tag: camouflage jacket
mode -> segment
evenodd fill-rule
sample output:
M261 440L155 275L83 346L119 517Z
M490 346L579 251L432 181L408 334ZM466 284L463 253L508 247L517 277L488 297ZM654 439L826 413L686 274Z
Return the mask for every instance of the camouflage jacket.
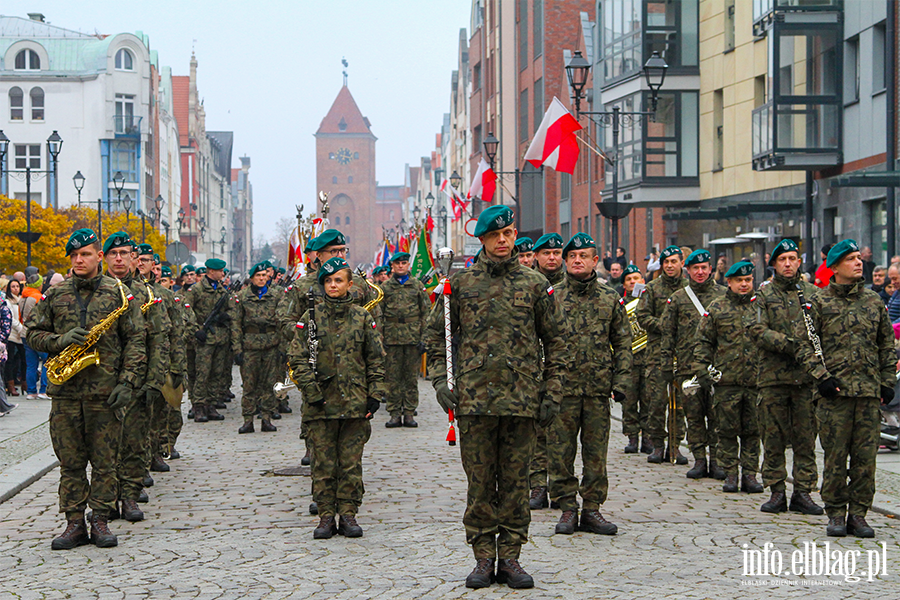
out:
M757 387L765 387L787 385L810 385L811 381L804 367L798 363L795 356L796 346L793 327L796 322L803 320L797 293L797 285L801 286L805 298L809 300L820 290L815 285L802 281L799 272L794 278L788 279L776 274L770 284L762 286L758 291L754 303L754 322L749 330L759 349L759 366L757 376Z
M261 350L275 348L279 343L279 330L276 312L278 301L277 290L268 290L261 296L253 292L252 285L239 292L234 302L234 307L231 325L231 337L232 349L235 354L250 350Z
M169 370L172 374L178 375L186 373L186 354L183 342L184 328L184 311L176 299L176 295L170 290L155 282L153 292L163 299L163 303L166 309L170 324L169 333L170 363Z
M565 395L608 397L614 389L629 396L633 394L633 378L631 372L633 364L631 327L622 300L613 289L600 282L595 274L586 281L581 281L567 274L562 283L554 287L556 298L566 316L568 331L565 338L566 348Z
M60 341L61 335L76 327L81 327L90 330L122 305L122 296L115 279L100 274L89 280L75 276L59 285L49 288L42 301L37 303L27 319L27 344L37 352L46 352L52 357L64 350ZM55 399L70 399L95 396L109 396L118 383L126 383L138 389L144 379L147 360L145 346L145 327L139 301L125 288L128 309L98 341L94 347L99 352L100 364L89 366L61 385L50 384L48 391ZM86 311L82 313L77 295L86 306Z
M701 318L697 330L697 342L693 349L693 364L686 365L685 374L701 375L707 373L708 366L712 365L723 373L718 385L737 386L749 388L756 387L758 358L759 352L749 332L749 326L756 322L755 297L753 293L742 295L737 294L726 288L725 295L715 299L706 306L707 314Z
M180 290L175 293L175 302L182 319L182 339L185 349L194 348L197 341L194 334L199 327L196 321L196 317L189 303L185 300L184 295L188 291Z
M537 267L537 262L535 261L535 265L534 270L541 274L545 276L552 286L557 286L562 284L566 277L566 270L564 265L558 270L551 274L546 273Z
M395 277L391 277L381 286L384 293L383 300L380 305L382 314L380 322L383 329L382 333L385 345L416 345L421 341L425 322L431 307L430 299L419 280L411 277L402 285Z
M192 336L204 323L222 296L232 294L221 281L214 288L211 281L205 276L201 281L194 284L185 296L186 307L193 311L197 327L193 330L185 333ZM231 306L233 302L226 301L220 311L215 323L212 323L207 332L206 345L230 343L230 326Z
M680 364L679 374L689 375L697 333L697 329L701 316L684 289L678 289L669 299L663 313L660 328L662 335L660 342L660 367L663 372L675 371L675 358ZM689 285L706 311L713 300L725 295L725 288L716 284L712 276L701 285L689 280Z
M885 306L877 293L865 288L863 282L845 285L832 282L807 301L813 325L819 337L825 364L815 354L812 344L809 340L804 319L799 319L794 325L794 338L797 342L797 359L818 383L832 377L836 378L843 397L881 397L881 386L893 387L896 382L895 373L896 357L893 350L894 333Z
M309 321L309 313L305 312L294 326L297 330L289 349L288 360L292 375L303 395L302 420L365 418L367 398L375 398L381 401L385 394L384 379L384 354L381 338L377 333L374 319L368 312L356 305L351 297L339 300L325 299L316 303L315 318L318 353L315 373L309 363L308 334L306 328ZM323 397L325 401L323 406L310 406L308 402L315 402Z
M562 371L565 358L565 316L547 279L536 271L522 268L514 251L510 259L498 264L483 254L474 265L451 276L451 330L458 344L454 366L459 406L456 415L476 415L537 417L542 388L558 402L562 399ZM442 310L433 310L429 316L424 337L428 354L428 367L434 378L446 376L444 315ZM541 343L545 354L542 362Z
M142 279L138 276L133 281L132 287L138 291L136 297L140 299L141 308L147 329L146 343L147 369L145 385L160 391L166 382L166 374L170 371L171 359L170 337L172 328L167 309L163 299L154 285Z
M657 364L659 360L660 344L662 336L662 317L666 307L668 299L678 290L687 285L687 280L680 275L673 278L662 272L659 276L648 283L642 293L636 311L637 322L648 332L647 346L643 352L650 355L646 358L647 364Z

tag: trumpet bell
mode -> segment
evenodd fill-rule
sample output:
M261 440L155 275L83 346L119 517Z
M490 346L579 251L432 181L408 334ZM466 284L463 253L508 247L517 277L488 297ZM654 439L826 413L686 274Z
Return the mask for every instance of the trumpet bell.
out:
M297 385L292 382L287 383L283 382L276 382L273 387L273 391L277 397L282 398L286 397L288 391L292 389L296 389Z

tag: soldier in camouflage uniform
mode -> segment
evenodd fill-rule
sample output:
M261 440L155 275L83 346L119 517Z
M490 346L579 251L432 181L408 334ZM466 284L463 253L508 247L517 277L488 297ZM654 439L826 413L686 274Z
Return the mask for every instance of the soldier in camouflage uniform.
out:
M548 470L547 437L543 427L538 423L537 427L534 454L530 464L529 473L531 490L530 494L529 505L532 510L546 509L549 505L553 508L560 508L556 503L550 504L548 494L549 483ZM546 277L552 286L560 285L564 281L565 275L564 262L562 257L563 239L559 234L551 233L542 236L533 244L534 269Z
M385 364L387 394L386 399L387 409L391 418L385 423L385 427L418 427L413 414L418 406L417 373L420 369L421 355L424 351L422 333L425 321L431 307L431 302L420 281L410 277L409 253L399 252L390 257L391 277L382 286L384 297L380 306L382 330L386 355Z
M481 212L475 230L484 248L476 264L451 276L451 330L458 343L454 390L449 390L446 374L443 311L431 311L424 338L437 399L446 412L454 408L459 424L461 457L468 481L468 500L464 519L467 541L473 548L477 565L465 582L468 587L487 587L494 579L495 558L499 558L496 580L514 587L533 587L533 579L517 563L521 547L526 542L530 520L528 468L531 461L537 420L548 426L559 410L562 393L563 329L565 318L545 277L520 265L514 247L516 236L513 212L506 206L494 205Z
M277 407L272 386L282 377L282 367L278 361L278 324L276 314L277 297L274 291L269 290L265 263L258 263L250 269L250 286L237 293L231 325L231 340L235 361L240 367L243 386L242 403L243 424L237 432L242 433L254 433L254 416L259 411L262 415L261 431L272 432L277 430L271 422L271 418Z
M170 337L170 347L176 348L170 373L172 377L173 389L187 384L187 376L186 344L184 342L185 316L190 312L184 310L181 300L180 292L176 294L173 290L174 283L171 268L167 266L161 266L160 286L164 289L163 297L167 307L172 328L172 333ZM152 434L155 438L154 448L159 450L161 460L164 454L168 459L177 459L181 456L175 448L175 444L183 426L181 408L175 408L168 403L164 404L162 414L154 421Z
M515 240L515 246L518 253L518 259L521 265L529 268L533 268L534 262L534 241L529 237L525 236Z
M647 460L651 463L663 463L666 447L669 400L667 384L660 369L660 352L662 336L662 317L669 298L678 290L688 284L683 275L683 254L678 246L671 245L663 250L660 255L662 273L648 284L642 293L636 312L638 322L648 333L645 364L645 379L647 387L648 410L647 425L653 449ZM681 453L677 445L684 437L684 415L680 397L676 395L677 414L675 418L676 428L675 436L676 442L675 454L677 464L687 464L687 459Z
M666 382L675 385L676 395L680 397L686 419L688 443L695 460L693 467L685 474L689 478L700 478L708 476L724 481L726 475L717 462L716 450L717 444L716 415L713 409L711 395L702 389L690 396L685 396L681 384L691 376L690 366L693 359L693 350L697 340L697 327L702 315L713 300L725 294L724 289L715 283L711 275L711 257L708 251L700 249L690 254L685 262L689 284L686 288L676 291L667 302L661 325L662 335L660 346L660 369ZM692 298L691 293L699 303L699 308Z
M117 538L108 529L108 517L116 507L118 487L116 466L123 415L133 403L145 375L146 359L144 343L145 329L138 301L113 279L102 275L100 241L91 229L79 229L72 234L66 246L66 254L71 262L73 276L64 283L50 288L41 302L37 303L27 319L27 344L37 352L46 352L53 358L70 346L85 343L91 329L120 309L124 311L94 345L101 358L100 364L88 366L61 384L51 383L50 437L60 463L60 511L66 514L67 527L63 534L53 540L52 549L69 549L92 542L99 547L117 546ZM91 533L88 537L84 514L87 505L92 508ZM87 479L86 468L91 463L91 481Z
M650 454L652 447L647 423L648 419L649 407L647 397L645 363L647 353L644 348L633 353L633 366L631 370L633 381L632 387L633 393L627 395L622 404L622 432L628 439L628 443L624 449L624 453L637 453L639 449L642 453ZM639 295L633 293L638 284L644 285L644 279L638 267L634 265L628 265L625 269L623 277L623 301L626 307L632 302L638 301ZM639 446L639 437L643 434L642 442Z
M726 475L723 492L738 492L738 466L741 472L740 490L750 493L760 493L764 490L755 477L759 467L759 437L756 382L758 359L758 352L748 329L756 320L753 289L753 265L745 260L732 265L725 275L728 288L724 297L717 298L707 305L707 314L700 319L690 372L698 378L700 389L711 395L718 428L717 459ZM710 364L721 373L721 379L715 383L709 369Z
M383 266L378 266L373 269L372 274L373 281L375 284L380 286L386 282L390 278L390 274L391 270L389 266L385 265L381 265Z
M785 452L789 445L792 449L793 483L790 510L810 515L821 515L824 511L809 495L817 486L818 480L815 450L817 431L812 398L812 380L795 358L796 341L793 330L794 323L802 320L798 289L807 300L819 289L801 279L799 247L791 240L785 238L774 248L769 261L775 270L773 282L758 289L755 303L756 322L751 325L750 332L759 348L759 362L757 385L759 390L758 409L764 452L762 467L763 485L771 488L771 498L760 507L763 512L778 513L789 510L784 486L787 476Z
M208 331L202 328L207 319L222 296L231 294L222 282L224 275L225 261L214 258L206 261L202 279L191 287L184 300L193 312L198 328L192 333L196 339L195 360L196 379L194 383L194 397L193 406L195 422L200 423L210 420L225 420L216 410L216 401L222 399L216 395L220 390L220 382L225 378L225 370L231 368L231 364L226 362L226 345L230 345L230 314L232 302L226 301L212 323Z
M815 381L819 397L817 409L820 437L825 456L821 494L828 517L827 535L841 537L849 533L858 537L874 537L874 531L864 519L871 506L875 490L875 463L880 440L880 418L879 401L889 404L894 395L896 357L893 350L894 334L888 315L879 296L864 286L863 265L858 245L854 240L846 239L834 245L827 254L826 265L834 274L829 285L807 301L806 312L819 339L821 355L817 355L803 319L794 324L794 338L797 342L797 358Z
M297 330L289 351L289 363L293 377L303 395L302 417L308 428L307 439L313 450L312 473L314 499L318 506L320 521L314 532L315 539L326 539L337 533L349 537L360 537L364 532L355 519L363 497L362 457L364 446L371 433L370 419L377 410L384 395L384 351L373 317L361 307L355 305L349 291L353 275L344 259L336 257L328 260L319 271L318 283L324 287L325 297L316 304L314 314L304 313L295 326ZM311 326L310 319L314 320L317 345L315 365L311 365L307 326ZM334 521L339 514L339 525Z
M584 233L577 233L563 249L566 271L565 280L555 288L557 300L567 317L566 386L559 413L548 428L547 437L551 498L559 504L562 513L555 531L561 534L573 534L576 528L596 534L616 535L618 526L607 521L599 511L608 494L607 457L610 426L610 397L621 403L632 393L632 334L624 303L615 290L599 281L595 269L599 261L594 240ZM579 487L574 465L579 437L581 441L583 469L582 481ZM579 521L578 492L584 501Z

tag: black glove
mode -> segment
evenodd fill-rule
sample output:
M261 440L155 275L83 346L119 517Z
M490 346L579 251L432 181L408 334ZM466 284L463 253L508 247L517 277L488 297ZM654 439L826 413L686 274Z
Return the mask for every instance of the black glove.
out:
M888 404L893 401L895 395L893 387L885 386L881 386L881 400L882 404Z
M120 383L114 389L107 401L107 405L114 411L125 411L134 402L134 395L132 387L128 384Z
M369 397L367 400L366 407L367 413L366 418L372 418L379 408L380 406L380 401L375 398Z
M837 380L833 377L829 377L829 378L821 382L817 385L820 395L826 398L833 398L837 396L840 391Z
M244 354L243 352L239 352L234 355L234 363L238 366L242 366L244 362Z
M202 343L206 343L207 339L207 334L206 330L201 328L197 331L196 331L194 335L196 339Z
M86 340L89 333L86 329L80 327L76 327L71 330L61 335L59 339L60 345L60 349L64 349L73 344L83 344Z
M674 372L672 371L662 371L662 378L665 383L670 384L674 382Z
M619 391L614 390L612 393L613 399L615 402L622 403L626 400L626 395L623 393Z
M172 385L173 388L177 388L183 384L183 375L179 373L179 374L172 373L174 374L170 374Z
M450 390L446 378L435 379L433 385L436 392L437 401L447 414L451 410L456 410L459 402L458 397L454 391Z
M543 392L539 412L539 422L541 426L545 428L549 426L560 411L560 404L549 394Z
M702 373L698 375L698 382L702 390L709 392L712 390L714 383L708 371Z
M426 349L424 342L420 341L417 345L417 348L419 356L420 356L425 353Z

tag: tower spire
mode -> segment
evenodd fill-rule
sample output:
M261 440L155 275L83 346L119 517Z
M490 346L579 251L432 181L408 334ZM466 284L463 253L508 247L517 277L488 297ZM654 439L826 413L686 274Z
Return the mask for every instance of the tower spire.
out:
M341 61L344 68L343 72L343 85L346 87L348 84L348 74L347 70L348 66L348 61L343 56Z

